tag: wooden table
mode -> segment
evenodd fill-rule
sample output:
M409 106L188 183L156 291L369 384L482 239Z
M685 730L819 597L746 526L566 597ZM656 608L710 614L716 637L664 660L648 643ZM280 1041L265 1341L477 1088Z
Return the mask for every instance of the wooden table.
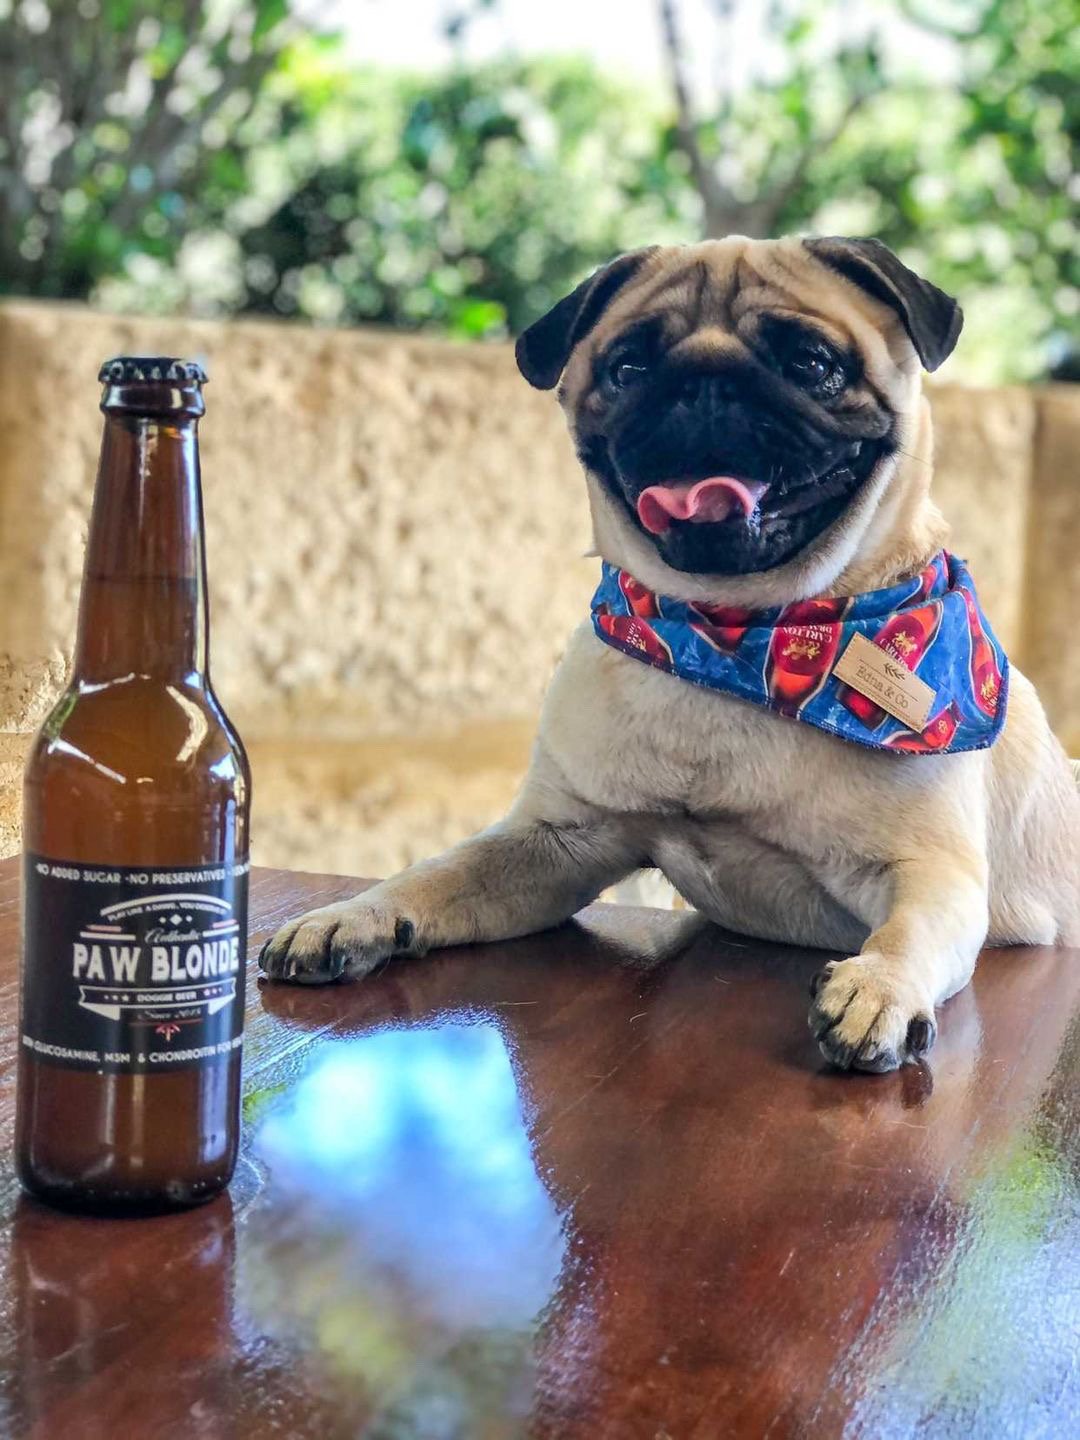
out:
M807 983L822 956L727 938L684 915L598 906L577 924L529 941L447 952L350 986L312 990L249 985L244 1152L231 1195L195 1212L137 1222L71 1219L18 1198L5 1139L1 1435L66 1440L267 1437L487 1440L526 1434L562 1440L710 1440L730 1436L1065 1436L1080 1407L1080 955L1051 949L987 953L972 987L946 1006L930 1064L884 1077L835 1075L823 1067L805 1025ZM288 914L353 892L349 879L262 871L254 877L252 951ZM0 970L5 1136L12 1126L16 1002L17 866L0 865Z

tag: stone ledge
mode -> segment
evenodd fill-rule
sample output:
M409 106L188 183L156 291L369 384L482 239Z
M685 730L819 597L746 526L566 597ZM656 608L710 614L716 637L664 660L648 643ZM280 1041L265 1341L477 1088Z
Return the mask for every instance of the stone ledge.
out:
M1022 615L1021 664L1037 686L1053 727L1070 755L1080 756L1080 385L1048 387L1040 393L1035 452L1035 481L1032 488Z
M21 794L23 765L30 739L29 735L0 734L0 859L17 852L20 847Z
M257 741L248 747L253 771L253 857L258 864L350 874L386 874L439 851L500 818L510 804L526 768L535 726L530 722L508 722L500 725L478 726L445 737L301 744Z

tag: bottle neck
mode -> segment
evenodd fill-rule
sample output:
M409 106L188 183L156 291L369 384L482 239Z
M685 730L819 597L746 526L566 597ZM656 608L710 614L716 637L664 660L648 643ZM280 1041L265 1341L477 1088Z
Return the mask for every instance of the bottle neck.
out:
M102 683L136 675L206 683L208 662L208 627L202 510L196 420L191 415L161 416L107 412L87 548L74 665L76 682Z

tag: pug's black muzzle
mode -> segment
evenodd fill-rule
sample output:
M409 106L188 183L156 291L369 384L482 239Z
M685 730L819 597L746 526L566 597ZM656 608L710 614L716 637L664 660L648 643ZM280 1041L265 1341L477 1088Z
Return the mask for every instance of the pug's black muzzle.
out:
M795 556L837 519L890 446L888 424L879 413L842 415L832 412L773 375L754 376L739 368L725 373L676 372L631 390L610 413L604 432L587 438L581 446L583 462L601 477L641 530L636 501L652 485L696 481L720 474L769 486L749 518L739 512L719 522L674 520L664 535L649 535L667 565L691 573L744 574L772 569Z

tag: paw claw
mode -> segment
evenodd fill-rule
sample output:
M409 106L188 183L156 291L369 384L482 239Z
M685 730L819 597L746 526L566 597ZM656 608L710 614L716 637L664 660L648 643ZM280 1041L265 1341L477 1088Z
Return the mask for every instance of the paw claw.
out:
M932 1017L921 1015L915 1017L909 1024L907 1034L907 1048L910 1055L917 1058L929 1052L935 1042L937 1034L937 1027Z
M396 947L401 950L407 950L413 947L416 932L414 923L407 918L399 917L395 923L394 939Z
M830 962L830 964L817 971L812 977L810 982L809 991L811 999L816 999L821 990L822 990L830 977L832 966L835 962Z

